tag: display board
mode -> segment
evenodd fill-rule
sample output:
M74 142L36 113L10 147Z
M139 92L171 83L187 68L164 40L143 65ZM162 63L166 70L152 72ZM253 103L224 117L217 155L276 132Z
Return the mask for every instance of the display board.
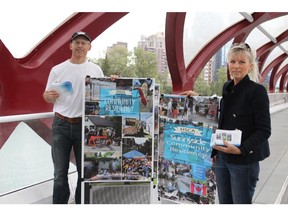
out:
M172 200L179 203L186 203L209 204L215 203L216 181L212 165L212 160L210 157L212 150L210 145L212 133L216 130L218 121L218 111L219 101L217 97L206 97L202 96L192 97L188 97L176 95L161 95L159 105L159 112L160 116L159 125L159 148L158 152L159 156L158 167L158 189L159 199L165 199Z
M83 104L84 115L83 134L83 176L85 192L85 203L100 203L96 191L102 191L111 203L123 203L123 198L116 198L109 192L122 190L118 187L126 187L125 193L140 191L144 187L152 189L149 185L153 182L154 188L158 189L159 200L163 199L178 203L186 203L211 204L215 203L216 181L210 156L212 149L210 145L212 135L217 128L218 120L218 111L219 101L217 97L206 97L202 96L190 97L175 95L160 95L160 86L155 84L154 79L144 78L119 78L115 80L108 78L95 78L87 77L85 81L85 100ZM145 203L149 202L149 197L154 191L150 191L145 197ZM132 197L132 193L126 196ZM138 202L144 202L137 198Z
M84 114L85 118L83 126L83 171L84 183L99 182L145 181L150 182L153 175L154 117L154 101L155 83L154 79L138 78L117 78L115 81L110 78L98 78L86 77L85 84L85 91Z
M155 189L158 183L157 181L158 177L158 162L159 156L158 152L159 148L158 146L159 138L159 110L160 92L160 86L159 84L155 84L154 103L154 145L153 149L154 159L153 157L154 162L153 171L154 169L153 176L153 183L154 187L153 188ZM157 195L157 192L156 193Z

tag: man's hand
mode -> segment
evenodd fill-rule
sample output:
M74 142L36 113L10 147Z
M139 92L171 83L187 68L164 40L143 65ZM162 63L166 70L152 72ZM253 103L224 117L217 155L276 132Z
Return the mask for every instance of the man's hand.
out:
M43 93L43 97L46 102L51 103L55 103L57 99L57 97L58 99L60 95L59 94L57 91L52 89L53 90L46 91Z

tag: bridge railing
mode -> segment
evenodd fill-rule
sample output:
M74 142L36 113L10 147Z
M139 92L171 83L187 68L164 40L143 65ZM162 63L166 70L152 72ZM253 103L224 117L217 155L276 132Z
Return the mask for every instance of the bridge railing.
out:
M49 197L50 200L52 194L53 176L53 165L51 155L51 129L53 117L53 112L49 112L45 113L40 113L24 115L6 116L0 117L0 162L1 166L0 173L0 203L6 203L12 201L15 203L36 203ZM274 93L269 95L270 105L271 108L279 107L283 105L288 106L288 93ZM41 191L40 187L45 188L45 191L49 190L49 193L41 193L37 199L32 195L36 191ZM71 168L70 173L74 175L76 174L76 168L72 163L70 167ZM75 177L70 181L75 181ZM71 182L71 188L73 188L73 184ZM30 200L26 196L31 197Z
M51 128L53 119L53 115L52 111L47 113L43 113L9 116L4 116L0 117L0 162L1 166L0 171L0 203L52 203L53 181L53 164L51 154L51 145L52 137ZM71 162L69 172L69 178L72 195L75 187L77 176L76 167Z
M270 93L269 95L270 107L271 107L285 103L287 103L288 101L288 93Z

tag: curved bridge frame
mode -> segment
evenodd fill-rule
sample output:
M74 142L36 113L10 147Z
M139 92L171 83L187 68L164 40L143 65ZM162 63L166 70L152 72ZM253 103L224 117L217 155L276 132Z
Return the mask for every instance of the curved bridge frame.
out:
M79 30L87 31L91 35L92 41L96 38L108 28L124 16L129 12L83 12L74 14L70 17L61 25L39 43L28 55L23 58L19 59L14 58L0 39L0 51L1 59L0 66L1 70L0 75L0 116L47 112L51 111L52 107L43 101L42 96L51 67L61 62L70 57L70 52L67 48L72 33ZM166 14L166 24L165 33L167 60L173 84L173 93L177 93L189 89L193 89L195 81L205 65L222 46L232 39L235 42L244 42L249 35L257 26L266 21L274 19L288 14L283 12L275 13L252 13L253 21L250 22L245 19L231 26L222 32L205 45L195 57L191 61L187 67L185 67L183 48L183 35L186 12L176 13L172 12ZM288 91L287 65L283 66L279 71L280 66L287 57L285 53L277 57L264 69L263 66L269 55L277 46L288 40L288 30L277 37L277 43L270 42L265 44L257 50L257 56L259 60L259 67L261 74L261 81L262 83L265 79L270 70L271 72L269 91L275 93L275 86L278 80L280 80L280 92Z

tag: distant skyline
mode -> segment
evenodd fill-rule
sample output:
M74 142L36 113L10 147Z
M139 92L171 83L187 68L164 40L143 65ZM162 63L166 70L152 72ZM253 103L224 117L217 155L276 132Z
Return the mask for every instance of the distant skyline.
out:
M155 12L146 17L144 12L141 13L132 11L117 22L109 28L104 32L97 38L92 42L92 48L88 55L90 57L94 57L98 58L106 49L107 47L117 43L118 42L124 42L128 44L128 50L130 51L137 46L138 41L140 41L142 35L146 36L146 37L157 33L158 32L165 32L165 20L166 12Z

